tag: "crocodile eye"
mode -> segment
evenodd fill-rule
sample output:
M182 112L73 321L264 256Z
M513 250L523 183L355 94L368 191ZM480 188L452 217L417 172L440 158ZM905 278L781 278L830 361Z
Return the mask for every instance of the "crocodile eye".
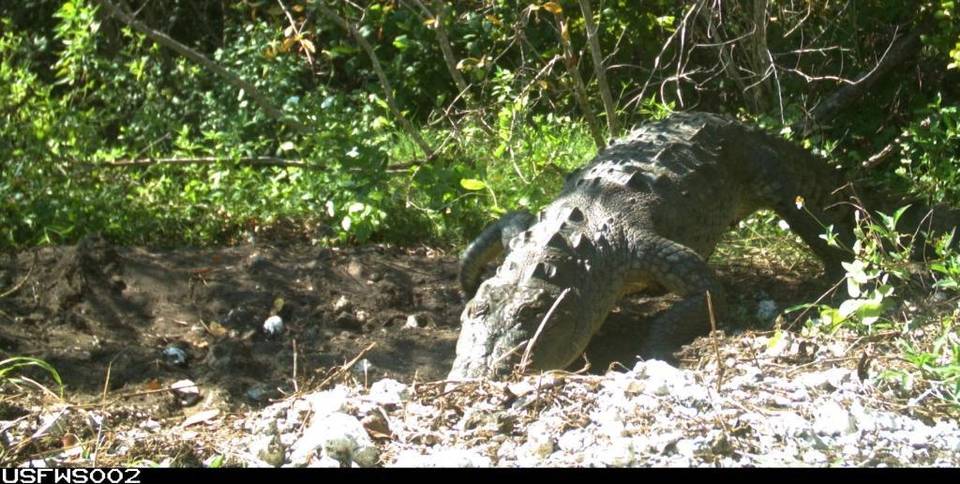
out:
M543 312L543 305L538 302L537 300L532 303L521 306L518 310L518 318L524 320L535 318L539 318Z

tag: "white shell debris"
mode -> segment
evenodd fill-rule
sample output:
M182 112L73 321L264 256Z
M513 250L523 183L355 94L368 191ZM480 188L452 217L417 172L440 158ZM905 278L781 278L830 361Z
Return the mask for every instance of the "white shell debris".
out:
M282 317L275 315L269 317L264 321L263 326L264 332L270 336L275 336L280 334L283 330L284 326L283 322Z

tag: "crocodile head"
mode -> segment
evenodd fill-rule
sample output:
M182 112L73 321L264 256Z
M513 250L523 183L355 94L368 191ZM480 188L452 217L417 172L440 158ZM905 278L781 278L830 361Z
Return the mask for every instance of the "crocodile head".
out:
M491 278L481 285L475 297L468 302L461 317L462 329L457 345L457 354L449 379L475 378L504 376L520 361L529 341L533 338L549 310L561 295L557 288L536 284L515 284ZM559 301L539 334L530 354L530 369L562 368L577 356L572 344L578 332L574 298L569 290ZM561 340L559 348L553 340Z
M529 245L512 251L493 277L485 281L467 304L461 316L462 327L450 379L497 377L509 373L526 353L528 357L522 370L563 369L578 358L608 314L618 295L615 272L608 270L605 277L596 277L602 272L590 267L590 260L572 249L559 243L545 244L533 237ZM580 242L576 245L583 249L587 243Z

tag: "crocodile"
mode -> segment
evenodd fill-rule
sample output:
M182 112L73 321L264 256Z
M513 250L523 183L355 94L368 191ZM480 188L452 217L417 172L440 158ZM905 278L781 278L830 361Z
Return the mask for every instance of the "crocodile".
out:
M461 315L462 327L449 380L503 376L520 364L523 371L561 369L576 361L622 295L655 288L677 294L681 299L650 323L637 352L660 358L708 331L711 308L721 322L725 304L724 290L707 261L723 235L741 220L760 209L773 209L823 263L827 275L836 281L845 274L841 265L850 254L820 236L831 225L842 247L851 247L854 240L852 206L841 203L835 189L844 184L840 173L826 162L792 143L723 115L704 113L676 113L665 119L650 123L602 149L591 162L569 174L559 195L535 216L525 212L511 212L485 229L461 256L460 285L469 300ZM505 257L493 276L481 283L484 266L505 252Z

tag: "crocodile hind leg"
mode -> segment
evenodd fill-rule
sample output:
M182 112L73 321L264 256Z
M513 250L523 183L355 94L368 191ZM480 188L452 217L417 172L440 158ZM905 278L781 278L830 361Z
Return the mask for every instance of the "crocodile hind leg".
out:
M459 282L464 295L468 298L474 295L481 282L481 277L484 269L487 264L498 257L508 246L508 241L514 236L530 227L536 218L528 212L520 211L506 213L497 221L487 226L467 247L462 254L460 260Z
M679 295L682 299L652 321L640 346L640 354L648 358L671 360L673 352L697 337L708 333L710 329L709 315L705 295L709 291L715 317L719 319L725 311L725 293L714 272L699 254L686 246L667 239L657 238L654 242L646 244L636 251L635 267L639 276L657 283L672 293Z

